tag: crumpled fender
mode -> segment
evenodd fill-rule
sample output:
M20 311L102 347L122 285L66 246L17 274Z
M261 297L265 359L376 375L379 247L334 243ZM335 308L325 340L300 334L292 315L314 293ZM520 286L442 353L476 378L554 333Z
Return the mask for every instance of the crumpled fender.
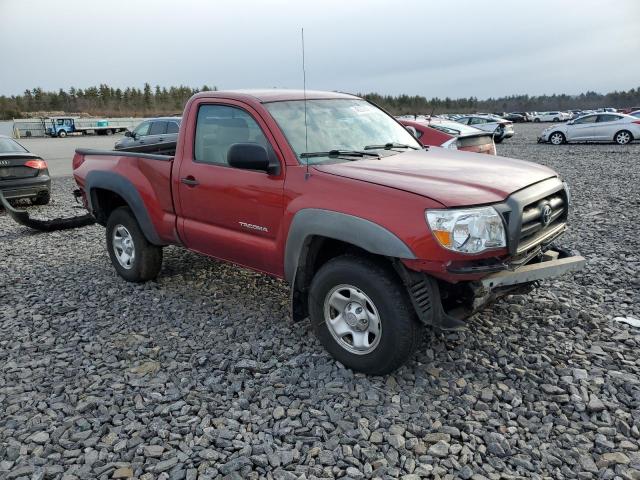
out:
M32 219L27 211L15 209L7 200L0 190L0 203L12 219L19 224L38 231L49 232L83 227L96 223L95 219L91 214L46 220Z

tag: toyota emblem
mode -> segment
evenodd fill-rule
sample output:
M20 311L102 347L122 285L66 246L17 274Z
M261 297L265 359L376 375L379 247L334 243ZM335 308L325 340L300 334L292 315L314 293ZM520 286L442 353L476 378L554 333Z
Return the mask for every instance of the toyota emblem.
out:
M552 217L552 208L547 204L543 206L541 217L542 223L545 227L549 225L551 223Z

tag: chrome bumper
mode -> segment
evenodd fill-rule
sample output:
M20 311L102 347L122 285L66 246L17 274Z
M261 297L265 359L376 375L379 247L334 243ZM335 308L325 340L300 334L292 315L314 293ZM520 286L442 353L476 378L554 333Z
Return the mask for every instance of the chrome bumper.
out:
M517 285L560 276L571 271L581 270L586 263L586 259L580 255L560 258L560 253L549 249L544 255L542 261L537 263L527 264L512 271L503 271L491 274L480 280L481 284L485 289L490 290L500 287Z

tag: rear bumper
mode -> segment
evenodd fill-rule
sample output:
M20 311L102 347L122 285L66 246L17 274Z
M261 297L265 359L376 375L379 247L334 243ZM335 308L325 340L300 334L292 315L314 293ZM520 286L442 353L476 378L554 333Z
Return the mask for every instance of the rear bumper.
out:
M0 180L0 189L6 199L29 198L44 194L50 191L51 180L48 174L41 174L34 177L5 180Z

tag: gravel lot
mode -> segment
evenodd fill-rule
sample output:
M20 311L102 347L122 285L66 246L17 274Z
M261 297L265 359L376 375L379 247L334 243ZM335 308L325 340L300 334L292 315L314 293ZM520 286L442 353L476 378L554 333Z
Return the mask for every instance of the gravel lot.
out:
M640 318L640 246L637 233L640 222L640 145L537 145L534 140L543 126L516 125L517 136L499 146L499 154L540 162L555 168L571 184L574 206L571 229L563 243L588 258L587 269L571 278L546 283L529 295L511 297L472 318L468 331L452 334L429 331L415 360L389 377L368 377L346 370L332 360L315 339L307 322L293 325L288 318L288 289L283 283L175 248L167 248L159 282L133 286L117 277L105 250L102 226L71 231L36 235L0 214L0 372L0 478L161 478L367 478L514 479L519 478L640 479L640 329L612 320L616 317ZM71 178L54 178L54 201L49 207L28 208L45 217L74 213Z

